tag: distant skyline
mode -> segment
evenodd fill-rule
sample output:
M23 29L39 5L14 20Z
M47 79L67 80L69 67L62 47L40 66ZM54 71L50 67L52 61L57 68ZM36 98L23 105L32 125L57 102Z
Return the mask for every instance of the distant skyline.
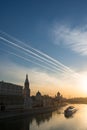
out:
M53 0L29 0L24 1L24 0L19 1L15 0L15 1L10 0L6 1L7 0L1 0L0 3L0 80L5 80L3 81L19 84L23 86L26 74L28 75L30 82L31 95L35 94L39 90L43 94L48 94L54 96L59 90L61 94L67 97L74 97L87 96L87 1L85 0L57 0L53 1Z

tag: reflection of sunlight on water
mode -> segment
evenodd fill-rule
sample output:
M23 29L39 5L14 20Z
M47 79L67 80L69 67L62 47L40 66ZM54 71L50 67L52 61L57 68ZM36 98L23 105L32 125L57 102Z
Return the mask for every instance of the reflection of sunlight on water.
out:
M79 108L78 112L76 116L76 119L79 127L85 129L83 130L87 130L87 105L80 105Z
M52 118L49 118L51 119L47 122L48 121L42 122L37 128L37 125L33 124L32 125L30 130L46 130L44 129L49 130L87 130L87 105L82 105L76 104L78 105L73 105L79 110L74 114L73 114L72 118L69 118L67 120L64 116L64 109L65 111L66 107L61 108L61 109L56 111L52 113ZM35 123L34 121L33 123Z
M70 105L74 106L79 110L74 114L73 115L73 116L69 118L65 118L64 114L64 110L69 106L61 107L63 108L59 109L56 111L44 114L40 114L36 116L32 117L34 116L28 118L20 119L17 121L15 120L11 122L12 121L5 122L5 121L1 124L0 125L0 130L87 130L87 105L83 104L79 105L81 104L72 104Z

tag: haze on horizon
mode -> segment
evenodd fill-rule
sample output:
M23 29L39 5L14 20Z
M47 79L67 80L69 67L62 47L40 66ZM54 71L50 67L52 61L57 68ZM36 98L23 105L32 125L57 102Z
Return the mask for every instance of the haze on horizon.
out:
M22 1L21 2L17 1L5 0L0 0L0 19L1 17L0 24L0 81L3 80L7 82L10 82L22 85L24 85L25 75L28 74L29 79L30 83L31 95L35 94L38 90L43 94L41 95L47 94L51 96L55 96L59 90L64 97L87 97L87 14L86 16L87 8L87 0L79 0L75 1L67 0L66 1L62 0L55 0L54 2L51 0L46 0L42 1L40 0L34 1L36 0Z

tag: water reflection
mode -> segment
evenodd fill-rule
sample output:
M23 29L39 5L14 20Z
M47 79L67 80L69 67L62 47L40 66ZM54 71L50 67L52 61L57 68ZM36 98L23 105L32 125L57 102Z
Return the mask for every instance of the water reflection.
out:
M49 122L50 118L52 117L52 113L47 113L45 114L40 114L35 116L31 116L27 118L18 119L20 118L16 119L18 118L14 119L11 120L11 119L6 120L8 119L1 121L0 122L0 130L30 130L30 125L32 125L32 121L34 124L34 120L39 128L39 125L45 122L45 121L48 122Z
M19 119L21 120L17 119L19 120L15 119L13 120L7 120L9 121L5 120L3 121L5 122L1 122L0 125L0 130L30 130L30 123L32 123L32 120L27 119L29 120L25 119Z
M0 121L0 130L46 130L44 129L49 130L87 130L87 105L81 105L77 104L79 105L74 105L77 109L78 107L78 111L70 117L68 118L67 119L64 115L64 109L65 111L66 107L64 107L52 113L41 114L34 116L23 118L7 120Z
M75 115L68 115L64 114L64 117L68 119L71 118L75 117L73 116Z
M36 122L38 126L42 123L46 122L45 121L49 122L50 118L52 117L52 113L47 113L45 114L41 114L35 117Z

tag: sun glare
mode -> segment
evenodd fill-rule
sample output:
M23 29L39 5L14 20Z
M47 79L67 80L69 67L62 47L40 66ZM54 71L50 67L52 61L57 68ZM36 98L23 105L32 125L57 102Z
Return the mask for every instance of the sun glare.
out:
M87 77L83 77L82 80L81 87L84 92L87 92Z

